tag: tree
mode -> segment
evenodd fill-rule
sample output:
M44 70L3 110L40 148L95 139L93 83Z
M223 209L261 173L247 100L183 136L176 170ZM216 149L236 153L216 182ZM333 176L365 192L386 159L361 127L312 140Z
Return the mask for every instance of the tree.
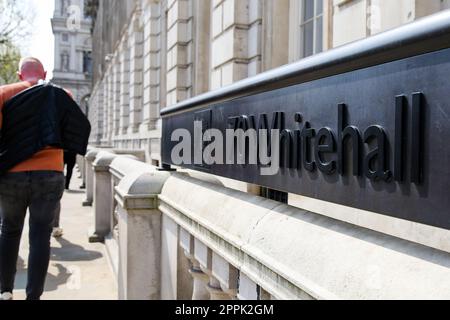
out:
M10 43L6 43L0 44L0 85L12 83L17 81L17 74L16 74L21 57L20 51Z
M25 44L32 32L32 23L34 16L29 2L22 0L0 0L0 85L17 81L17 76L16 74L21 56L19 48L17 44Z
M18 67L21 57L20 50L11 43L10 42L6 42L0 45L0 85L5 84L11 83L17 81L17 73Z
M30 35L32 16L29 9L29 6L21 0L0 0L0 45L6 45L12 42L21 41Z

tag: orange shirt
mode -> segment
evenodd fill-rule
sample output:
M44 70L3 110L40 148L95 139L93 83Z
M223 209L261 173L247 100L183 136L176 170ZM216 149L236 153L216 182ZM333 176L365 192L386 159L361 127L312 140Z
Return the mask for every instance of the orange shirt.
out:
M63 172L64 170L63 150L49 147L43 150L38 152L29 159L19 164L8 172L18 172L41 171L52 171ZM10 85L0 86L0 130L2 126L2 110L5 103L11 98L22 91L32 86L32 84L28 82L20 82Z

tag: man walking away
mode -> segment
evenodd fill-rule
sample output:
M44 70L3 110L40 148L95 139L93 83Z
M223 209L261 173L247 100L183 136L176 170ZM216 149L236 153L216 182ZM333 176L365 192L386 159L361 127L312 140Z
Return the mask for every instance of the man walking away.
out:
M71 179L73 174L73 170L76 164L76 153L69 151L65 150L67 151L64 151L64 163L67 167L66 168L66 175L65 190L69 190Z
M77 154L73 152L65 150L64 153L64 165L66 166L65 189L69 190L71 179L73 174L73 170L75 166L76 162L76 158ZM57 206L59 207L56 209L52 235L55 238L60 238L63 236L64 232L60 225L61 206Z
M40 61L34 58L25 58L20 62L18 74L21 82L0 87L0 218L1 222L0 235L0 300L12 300L20 242L26 213L29 208L29 229L30 251L28 259L28 279L26 291L28 300L39 300L43 292L50 259L50 240L55 214L64 191L63 158L63 149L73 149L81 154L85 153L90 129L89 123L76 104L65 91L52 85L38 83L46 78L46 73Z

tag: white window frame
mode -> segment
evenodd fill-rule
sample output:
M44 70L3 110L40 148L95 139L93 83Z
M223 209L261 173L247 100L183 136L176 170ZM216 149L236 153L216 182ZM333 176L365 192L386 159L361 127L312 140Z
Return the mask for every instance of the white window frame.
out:
M303 0L290 0L290 30L289 61L294 62L304 58L303 53L304 46L302 27L309 21L313 20L313 54L320 53L316 51L317 31L317 18L321 16L322 18L322 51L320 52L327 50L326 42L327 32L326 28L328 24L326 20L328 18L326 14L329 5L328 0L323 0L323 9L321 14L317 15L317 7L315 2L314 5L314 15L310 20L302 21L304 16Z

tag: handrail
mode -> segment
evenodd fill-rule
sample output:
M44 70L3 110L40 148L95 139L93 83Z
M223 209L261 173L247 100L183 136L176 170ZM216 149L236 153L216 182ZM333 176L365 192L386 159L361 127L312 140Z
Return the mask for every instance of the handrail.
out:
M161 114L162 118L189 110L194 109L259 93L273 90L348 72L398 60L444 49L450 48L450 9L441 12L389 31L321 53L292 64L284 66L238 82L229 86L203 94L162 110Z

